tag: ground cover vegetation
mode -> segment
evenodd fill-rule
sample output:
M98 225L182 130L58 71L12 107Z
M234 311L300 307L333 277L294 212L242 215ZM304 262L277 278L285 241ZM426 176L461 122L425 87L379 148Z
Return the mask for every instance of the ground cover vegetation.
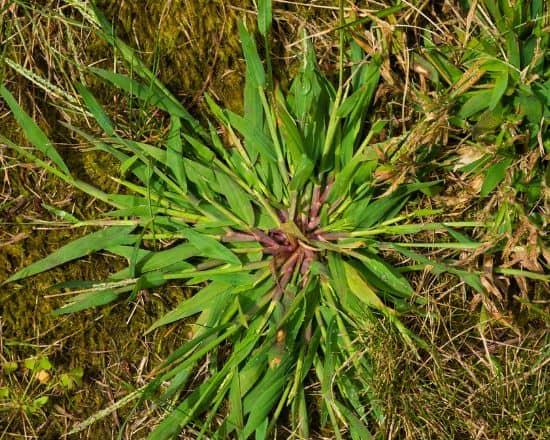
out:
M550 139L547 133L550 95L548 6L542 1L379 2L294 4L274 1L211 3L211 13L198 17L190 4L155 2L142 7L78 1L60 2L2 2L1 141L4 173L2 259L6 265L2 294L0 413L3 437L57 438L61 434L139 438L368 438L542 438L548 434L548 302L550 253L548 245ZM41 246L26 259L24 242L37 242L44 227L54 239L45 254ZM100 336L112 330L136 342L125 344ZM213 51L199 46L205 32L217 43ZM99 364L85 356L90 333ZM211 57L206 64L188 62L194 52ZM142 28L159 37L154 41L135 30ZM84 411L78 405L93 397ZM91 41L91 51L78 51Z

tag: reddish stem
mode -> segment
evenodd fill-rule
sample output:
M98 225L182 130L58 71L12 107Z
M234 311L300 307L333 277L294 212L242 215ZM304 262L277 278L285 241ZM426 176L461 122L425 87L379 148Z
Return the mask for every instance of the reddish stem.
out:
M320 222L320 217L317 216L310 219L309 223L307 225L307 230L310 231L311 231L318 227Z
M330 175L328 179L324 190L320 198L320 205L324 204L327 200L331 189L334 182L334 176Z
M325 240L325 241L336 240L344 238L349 238L349 234L348 234L344 232L336 232L334 233L320 233L319 232L318 237Z
M329 209L328 213L330 214L334 212L341 204L344 200L344 199L345 198L341 197L335 201L329 208Z
M289 211L285 210L282 209L278 211L278 215L280 220L284 223L286 223L287 222L289 217L288 212Z
M310 218L312 218L317 217L320 209L321 203L319 203L320 195L320 188L318 185L314 185L311 203L310 212Z
M274 240L268 235L263 232L263 231L256 229L251 232L254 234L255 239L261 243L262 244L269 246L277 246L280 244Z
M224 242L253 242L258 240L252 235L245 233L235 232L231 232L221 237L223 238L220 239Z
M288 245L284 246L278 245L277 246L273 246L263 247L261 251L265 254L272 255L278 255L286 253L290 253L294 251L296 249L292 246Z

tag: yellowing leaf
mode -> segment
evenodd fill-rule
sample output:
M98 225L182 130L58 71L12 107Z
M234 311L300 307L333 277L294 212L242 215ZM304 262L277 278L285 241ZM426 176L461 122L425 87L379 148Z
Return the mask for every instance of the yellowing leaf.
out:
M362 301L369 306L380 311L385 311L387 308L382 302L371 286L367 283L355 267L348 263L343 262L347 282L352 293L358 297Z

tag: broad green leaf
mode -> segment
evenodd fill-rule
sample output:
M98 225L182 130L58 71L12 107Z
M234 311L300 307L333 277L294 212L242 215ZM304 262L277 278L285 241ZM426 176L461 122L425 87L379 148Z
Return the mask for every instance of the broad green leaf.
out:
M480 196L483 197L487 196L491 191L495 189L504 178L505 178L507 169L508 169L512 162L512 159L506 159L494 164L490 166L487 170L485 174L485 178L480 192Z
M211 259L218 259L232 264L241 265L239 258L227 248L214 239L188 228L182 231L182 234L186 237L190 244L198 250L198 255Z
M534 124L539 125L545 111L545 107L539 98L533 94L529 95L522 91L519 95L515 97L514 102L515 106L519 109L519 114L524 115L529 122ZM550 100L550 94L549 94L546 101L549 102Z
M487 108L490 104L493 90L488 90L480 90L475 92L471 94L469 99L465 102L459 110L458 117L466 119Z
M292 191L297 191L302 190L304 186L308 181L312 174L314 170L315 164L310 160L306 154L303 154L300 159L296 168L293 176L289 184L289 189Z
M34 371L47 370L52 370L53 366L47 356L41 356L33 358L28 358L24 360L24 366L29 369Z
M489 110L494 110L499 103L505 92L508 84L508 72L506 71L497 75L490 102L489 106Z
M369 306L379 311L386 311L387 307L382 302L371 286L367 282L355 267L346 262L342 262L348 286L352 293L356 296L363 302Z
M358 227L365 228L371 227L381 220L390 215L394 211L399 209L403 201L413 192L429 188L435 185L438 182L425 182L406 185L399 188L389 195L386 195L371 203L365 203L364 200L360 200L351 205L349 211L349 217Z
M43 259L36 262L17 272L1 284L3 284L22 279L51 269L65 263L100 250L113 246L123 244L130 244L136 241L136 237L129 234L134 230L135 226L114 226L87 235L71 242L67 244Z
M32 408L31 413L35 410L37 410L47 404L49 400L49 396L41 396L36 398L32 401L32 403L33 409Z
M74 313L95 307L101 306L113 302L119 298L120 293L110 289L106 290L89 292L78 295L70 299L70 302L57 309L52 312L53 317L65 314ZM129 286L125 290L131 290L133 286Z
M240 369L239 374L239 390L241 396L245 396L260 379L268 366L266 350L261 350L252 355L243 368ZM252 408L247 408L248 412L250 412ZM250 403L254 406L254 401Z
M505 109L498 102L497 105L493 110L488 109L481 113L476 123L472 129L472 133L474 140L479 139L484 134L493 132L499 128L502 124L504 120L505 116ZM468 164L464 169L465 169L472 164Z
M332 202L336 201L339 198L348 195L353 177L356 170L362 162L362 158L361 157L357 158L354 158L347 163L341 171L337 173L334 183L329 194L328 200Z
M180 132L181 128L181 124L180 119L176 116L172 116L169 130L166 142L167 149L166 160L166 164L169 169L171 169L176 181L185 194L187 191L187 181L185 173L183 158L183 149Z
M257 51L256 44L241 20L239 23L239 32L247 68L250 72L256 83L260 87L265 87L266 80L263 66Z
M270 421L268 417L265 417L263 421L258 427L255 431L255 440L266 440L268 431L269 423Z
M187 178L196 185L203 196L213 196L212 191L219 193L220 192L218 186L214 171L212 169L205 166L196 161L185 158L184 161L184 165Z
M432 64L442 78L446 81L449 86L455 85L463 75L463 72L455 66L444 55L440 53L438 48L435 46L432 48L428 48L423 54L426 59Z
M21 127L25 135L30 142L56 165L69 177L71 174L68 168L59 154L46 135L34 121L22 108L4 85L0 85L0 94L8 105L18 123Z
M161 271L152 271L144 274L140 276L134 288L134 292L145 289L151 289L159 287L165 284L167 280L164 276Z
M505 37L506 41L506 52L509 63L518 70L521 69L521 59L519 43L517 37L517 35L513 32L510 31L506 33Z
M153 252L139 259L136 265L136 269L140 273L163 269L172 265L181 263L197 254L197 249L188 243L183 243L169 249Z
M263 130L265 121L264 109L260 95L258 91L258 85L255 78L253 76L249 67L247 67L246 72L244 90L244 97L243 108L244 112L243 116L253 130L260 133ZM253 142L251 142L245 139L244 146L251 162L255 163L258 155L258 150ZM266 181L264 174L261 170L263 164L259 164L260 166L256 167L256 173L261 176L264 182ZM240 156L238 164L242 162L242 158Z
M126 175L129 170L130 170L134 169L136 165L139 166L143 164L140 162L140 158L138 155L134 155L129 157L120 163L120 173L121 177L127 176Z
M233 212L236 214L250 226L254 226L255 217L253 208L249 197L242 188L223 172L216 173L216 178L219 184L220 189L225 196Z
M283 133L287 148L289 152L289 158L294 168L295 167L299 166L300 158L306 153L306 149L304 145L305 141L293 118L288 111L285 104L285 100L279 88L277 88L276 93L277 115L279 124Z
M146 334L157 328L196 314L206 309L211 308L213 303L219 301L222 297L227 295L232 288L230 284L222 282L212 282L190 298L185 300L169 312L153 323L153 325L147 330Z
M499 59L492 58L480 65L480 69L484 71L502 73L508 72L510 68L509 64Z
M334 287L334 289L338 296L341 297L341 300L345 300L346 293L349 289L346 280L346 275L345 270L344 263L340 256L332 252L328 253L328 267L330 274L331 279L331 283Z
M227 112L231 125L237 129L242 135L247 143L254 146L255 150L259 152L264 157L274 162L277 160L273 143L269 136L260 131L256 128L250 125L248 121L241 117L231 112Z
M196 152L198 157L202 160L207 163L211 163L215 159L215 155L213 151L212 151L200 141L191 136L184 134L184 138L186 139Z
M274 197L276 201L280 202L285 194L287 189L283 181L280 173L277 164L272 162L267 164L268 172L268 185L270 188L271 193Z
M370 257L362 254L359 258L363 263L368 271L374 275L390 288L397 294L404 297L409 298L414 295L414 291L406 279L389 265L377 257Z
M351 95L345 98L339 107L337 111L337 116L340 118L345 118L349 117L352 112L355 112L359 109L364 109L362 103L365 97L366 87L362 85L358 90L354 91Z

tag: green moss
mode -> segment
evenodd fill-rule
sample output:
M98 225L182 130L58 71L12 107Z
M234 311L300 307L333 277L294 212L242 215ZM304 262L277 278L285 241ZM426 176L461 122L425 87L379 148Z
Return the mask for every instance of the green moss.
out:
M137 2L120 2L112 0L101 0L98 4L115 24L120 35L138 47L145 61L158 68L159 77L167 86L188 103L195 101L200 97L204 89L209 89L229 108L239 108L242 98L242 81L244 77L244 64L241 58L240 41L238 31L238 21L243 14L236 7L250 7L250 2L244 1L232 2L230 8L224 0L201 2L200 7L194 2L179 0L168 2L147 1Z

